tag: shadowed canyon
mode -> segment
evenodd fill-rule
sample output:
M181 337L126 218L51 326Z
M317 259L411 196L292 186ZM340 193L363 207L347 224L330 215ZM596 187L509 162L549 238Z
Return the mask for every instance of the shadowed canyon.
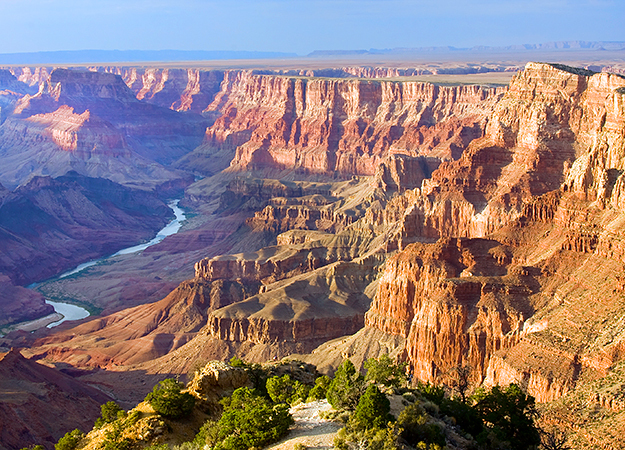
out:
M471 387L520 383L539 403L545 421L567 430L577 448L619 448L625 444L625 77L612 66L584 68L532 61L523 67L499 67L505 83L418 81L425 69L356 66L319 69L216 69L103 66L84 68L10 67L0 70L0 327L0 448L15 449L40 442L49 447L64 433L99 414L97 406L111 398L129 407L142 400L155 382L171 376L185 377L196 361L225 360L235 356L259 363L292 355L330 374L348 356L357 367L368 358L388 354L406 363L415 381L452 385L458 368L467 368ZM148 241L175 216L167 203L176 198L187 215L181 230L139 253L113 256L69 277L57 277L81 263L109 256L123 248ZM91 312L91 317L29 332L20 325L55 312L45 299L80 305ZM55 404L67 411L62 424L23 420L37 415L38 404L54 393ZM18 426L7 425L9 416L22 418Z

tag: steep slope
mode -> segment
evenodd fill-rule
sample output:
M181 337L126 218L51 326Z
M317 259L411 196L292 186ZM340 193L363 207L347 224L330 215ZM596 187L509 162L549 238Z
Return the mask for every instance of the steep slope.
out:
M625 78L557 65L532 63L515 76L507 92L484 96L485 106L476 106L458 91L383 82L313 80L238 72L227 73L212 108L225 112L208 131L207 148L236 150L236 159L228 172L232 177L218 207L219 214L256 211L230 238L241 240L224 254L199 260L193 282L198 285L253 286L229 301L208 302L208 287L204 290L201 313L188 312L189 326L171 321L188 334L184 339L169 331L170 301L124 313L131 321L120 329L122 315L106 320L117 333L96 326L68 339L52 337L34 351L53 359L89 364L72 356L78 347L113 348L114 355L104 355L97 363L134 361L147 371L185 372L192 357L227 357L242 353L256 360L310 349L324 341L364 328L354 336L322 346L311 356L319 365L353 355L359 359L385 350L407 360L416 380L452 383L458 367L470 367L472 385L522 382L539 401L550 401L610 375L625 353L623 279L623 173L625 161ZM433 93L427 106L416 99L406 110L391 102L385 108L410 111L417 123L430 113L427 131L462 117L479 117L479 131L455 157L447 147L410 147L416 128L392 141L377 132L375 92L402 88ZM331 112L343 128L334 135L324 118L318 128L301 126L301 136L309 132L311 147L296 143L285 117L318 120L308 107ZM350 120L361 114L373 142L369 161L364 153L353 166L328 165L366 142L367 133L343 134ZM143 357L134 343L127 355L113 341L114 334L125 336L138 326L142 330L135 336L150 350ZM272 180L233 176L244 166L256 173L289 173L290 179ZM332 183L333 172L343 167L346 173L375 173L375 177ZM181 288L180 305L189 305L194 294ZM162 348L154 344L160 329L169 334ZM298 89L306 94L306 107L294 101ZM443 99L454 95L465 100L447 104ZM160 324L154 328L139 326L143 322Z
M115 181L149 188L174 181L184 182L185 175L162 167L193 149L200 143L206 124L200 116L179 114L171 110L139 102L120 77L110 74L61 69L56 69L45 82L40 83L38 94L24 96L18 101L12 114L0 128L0 154L4 162L0 178L6 186L13 187L22 183L34 175L61 175L70 170L76 170L85 175L107 177Z
M152 237L155 231L163 227L172 213L170 208L153 193L133 190L104 179L87 178L73 172L58 178L38 177L13 192L4 191L0 208L0 273L9 278L13 284L25 285L52 276L88 260L112 253L122 248ZM0 314L2 321L8 321L21 301L41 299L26 291L7 286L7 296L3 299L14 298L13 307L5 306ZM31 319L33 312L25 309L22 315ZM50 309L43 307L41 314Z
M100 413L100 405L110 400L106 394L63 373L23 357L18 349L12 350L0 356L0 449L16 449L38 444L51 448L53 444L69 430L77 428L89 430Z
M430 155L445 159L457 159L469 142L482 135L486 117L506 89L471 86L441 87L426 83L295 77L257 74L251 71L227 71L218 94L205 111L221 113L215 123L207 131L204 144L187 157L199 164L202 158L213 159L227 150L237 153L231 163L233 170L258 169L295 169L305 172L332 174L336 171L348 174L373 175L379 163L389 154Z
M465 245L479 245L475 237L489 236L489 251L456 250L458 256L424 259L411 245L389 262L365 324L406 338L407 357L416 376L431 381L447 381L456 367L471 366L475 383L485 379L488 384L523 381L540 402L556 398L577 384L606 374L622 355L623 337L618 324L624 311L620 285L622 224L620 182L625 146L623 98L625 78L554 65L530 63L513 81L508 92L497 106L482 139L473 142L457 163L443 163L421 190L409 193L413 209L405 213L403 229L405 240L412 241L434 236L473 236Z

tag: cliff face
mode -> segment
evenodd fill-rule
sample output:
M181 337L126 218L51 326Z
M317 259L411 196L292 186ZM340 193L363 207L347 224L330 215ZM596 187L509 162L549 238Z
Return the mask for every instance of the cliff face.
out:
M16 102L13 112L0 128L0 153L4 162L0 178L5 185L13 187L27 180L29 176L47 174L58 176L72 169L89 176L101 176L120 182L145 187L151 187L176 180L184 180L185 175L164 168L159 164L167 164L195 148L200 143L206 122L199 116L183 116L171 110L140 102L119 76L106 73L58 69L39 85L39 93L25 95Z
M108 319L62 342L46 342L46 356L81 364L72 354L93 345L99 352L94 364L141 362L174 350L177 356L197 355L203 343L214 358L246 351L253 359L311 349L320 342L365 328L348 345L358 347L360 338L380 341L365 343L361 356L382 348L379 342L402 344L401 352L418 380L452 383L458 367L470 367L472 384L522 381L541 402L566 394L584 381L604 376L625 356L625 337L621 324L625 304L623 215L625 147L625 78L555 65L531 63L513 79L509 90L437 86L409 82L321 79L237 71L225 72L221 88L204 112L219 115L199 149L189 154L188 163L234 154L232 166L222 177L229 182L216 210L222 217L249 212L250 217L229 239L240 239L227 248L230 254L206 258L195 264L196 278L161 305L141 307ZM208 286L221 285L226 293L216 302L208 301ZM252 178L285 170L289 175L277 180ZM133 350L112 343L116 336L128 336ZM170 314L175 303L186 305L180 320ZM344 174L374 175L341 182ZM235 172L243 168L257 171L244 178ZM136 324L151 323L135 336ZM174 325L187 332L172 332Z
M220 91L205 111L218 111L222 114L207 131L204 146L236 148L236 154L231 164L233 169L271 168L300 170L321 173L332 173L336 171L344 173L373 175L381 160L390 154L429 155L448 160L457 159L469 142L482 135L486 117L506 89L485 88L473 86L441 87L425 83L335 79L314 79L255 74L248 71L230 71L225 73Z
M453 377L454 367L470 366L474 382L499 383L524 382L539 401L549 401L574 388L578 382L606 375L610 367L622 358L624 336L614 328L623 310L622 288L614 275L621 270L622 213L620 207L623 161L625 155L623 109L625 78L554 65L530 63L512 82L509 90L496 106L486 128L485 137L472 142L457 162L443 162L422 187L391 201L385 211L366 216L373 224L388 221L402 215L397 247L404 250L388 262L376 296L366 319L366 326L407 337L406 353L416 377L440 382ZM404 244L447 236L473 238L455 246ZM478 251L481 236L488 236L491 248Z

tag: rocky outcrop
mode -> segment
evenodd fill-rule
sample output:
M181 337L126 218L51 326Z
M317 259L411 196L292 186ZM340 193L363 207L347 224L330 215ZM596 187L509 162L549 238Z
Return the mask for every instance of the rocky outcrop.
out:
M201 402L201 406L205 409L212 410L219 409L219 400L224 397L232 394L237 388L246 387L252 388L253 386L245 369L238 367L233 367L226 363L221 361L210 361L206 365L196 372L193 379L189 382L187 387L188 391Z
M119 76L113 74L61 69L56 69L45 82L40 84L38 93L22 97L16 104L13 113L0 128L0 153L5 163L0 174L0 179L8 186L13 187L28 180L29 176L48 174L61 175L70 170L76 170L88 176L106 177L115 181L150 188L176 180L185 179L185 175L164 168L159 164L168 164L196 147L201 141L206 123L199 115L181 115L171 110L140 102Z
M68 332L41 339L37 343L39 357L47 357L77 365L96 367L112 367L117 365L136 364L155 359L175 350L190 341L206 324L208 314L212 311L243 300L258 291L258 287L253 284L234 281L216 281L211 283L203 280L191 280L181 284L163 300L150 304L142 305L89 321L72 329Z
M580 381L604 376L622 357L623 337L615 328L622 313L620 279L607 274L621 271L622 215L616 205L620 200L620 181L624 149L622 88L625 78L557 65L531 63L512 80L511 87L494 109L483 137L472 142L457 162L443 162L420 187L391 200L384 211L368 211L365 220L377 225L399 220L402 225L395 246L403 251L389 260L366 321L367 326L406 337L406 355L417 378L444 382L454 367L471 366L473 381L491 384L522 382L541 401L550 401L573 389ZM453 246L438 244L414 244L405 246L405 242L462 236L473 238ZM490 242L474 239L488 235Z
M369 306L370 300L364 292L367 285L373 282L375 277L371 262L362 261L357 263L338 262L298 276L294 276L267 286L258 294L243 301L215 311L208 318L209 331L212 336L221 340L263 344L280 343L296 343L301 346L300 351L309 351L324 341L355 332L363 326L364 313Z
M532 278L507 275L511 252L495 241L475 239L465 240L440 241L434 245L412 244L388 261L372 306L366 315L366 325L406 338L406 350L412 371L418 379L438 382L447 381L454 368L468 366L473 369L480 383L479 374L484 373L489 360L496 351L503 347L510 347L518 343L525 318L534 313L529 299L535 289Z
M14 323L32 320L54 313L54 307L45 303L45 298L40 294L36 292L13 284L8 276L0 274L0 327Z

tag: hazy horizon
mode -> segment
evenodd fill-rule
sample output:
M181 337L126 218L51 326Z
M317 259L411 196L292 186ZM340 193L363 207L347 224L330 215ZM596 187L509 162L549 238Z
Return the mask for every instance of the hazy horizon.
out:
M86 50L143 50L282 52L303 56L315 51L408 48L447 46L462 48L478 46L503 46L566 41L623 41L622 20L625 16L625 5L615 0L479 0L469 3L458 0L235 0L179 0L175 2L163 0L3 0L0 4L3 26L0 30L0 53L17 53Z

